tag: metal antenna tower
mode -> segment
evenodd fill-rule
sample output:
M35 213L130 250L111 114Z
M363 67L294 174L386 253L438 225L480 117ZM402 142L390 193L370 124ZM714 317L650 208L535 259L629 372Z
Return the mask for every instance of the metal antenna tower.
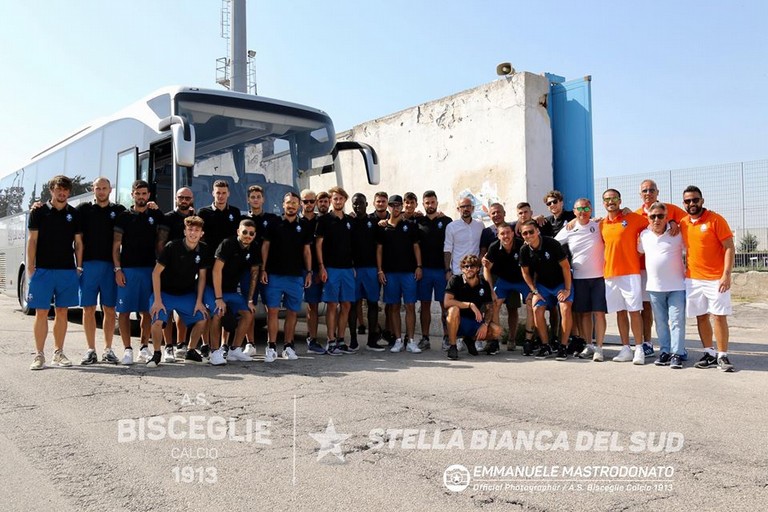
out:
M249 92L257 95L255 60L256 52L252 50L246 50L247 33L246 24L246 0L222 0L220 27L221 27L221 37L227 41L228 51L228 56L216 59L216 83L228 89L239 92Z

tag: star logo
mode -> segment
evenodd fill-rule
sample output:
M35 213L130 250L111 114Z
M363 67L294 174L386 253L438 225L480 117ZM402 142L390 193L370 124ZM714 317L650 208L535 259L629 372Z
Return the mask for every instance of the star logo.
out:
M331 418L329 418L328 424L324 432L311 433L308 435L320 444L317 459L319 461L324 458L327 454L331 454L335 456L342 462L344 462L344 455L341 446L343 442L352 435L338 433Z

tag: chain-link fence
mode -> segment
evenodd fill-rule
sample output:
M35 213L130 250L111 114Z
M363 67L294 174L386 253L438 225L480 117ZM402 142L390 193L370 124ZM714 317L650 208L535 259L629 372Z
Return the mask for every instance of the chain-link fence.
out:
M634 210L640 207L642 203L639 190L641 182L646 179L654 179L659 189L659 200L682 206L682 191L689 185L698 186L702 191L706 207L724 216L734 233L734 240L737 250L737 267L768 268L768 210L761 204L761 200L768 200L768 160L725 164L611 177L595 178L594 198L599 199L606 188L615 188L622 193L622 205Z

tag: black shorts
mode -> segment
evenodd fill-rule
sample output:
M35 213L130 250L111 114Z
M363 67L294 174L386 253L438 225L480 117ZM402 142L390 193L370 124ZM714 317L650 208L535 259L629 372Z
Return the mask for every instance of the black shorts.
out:
M607 307L605 287L605 281L603 277L598 278L578 279L573 279L574 297L572 311L576 313L599 312L607 312Z

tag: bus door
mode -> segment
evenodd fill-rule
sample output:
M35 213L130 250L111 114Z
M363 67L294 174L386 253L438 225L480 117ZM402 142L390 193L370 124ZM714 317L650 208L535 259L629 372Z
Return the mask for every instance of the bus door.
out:
M146 179L150 185L150 199L158 204L160 211L165 212L173 210L175 206L173 184L173 173L174 165L171 139L167 138L156 143L150 146L148 167Z

